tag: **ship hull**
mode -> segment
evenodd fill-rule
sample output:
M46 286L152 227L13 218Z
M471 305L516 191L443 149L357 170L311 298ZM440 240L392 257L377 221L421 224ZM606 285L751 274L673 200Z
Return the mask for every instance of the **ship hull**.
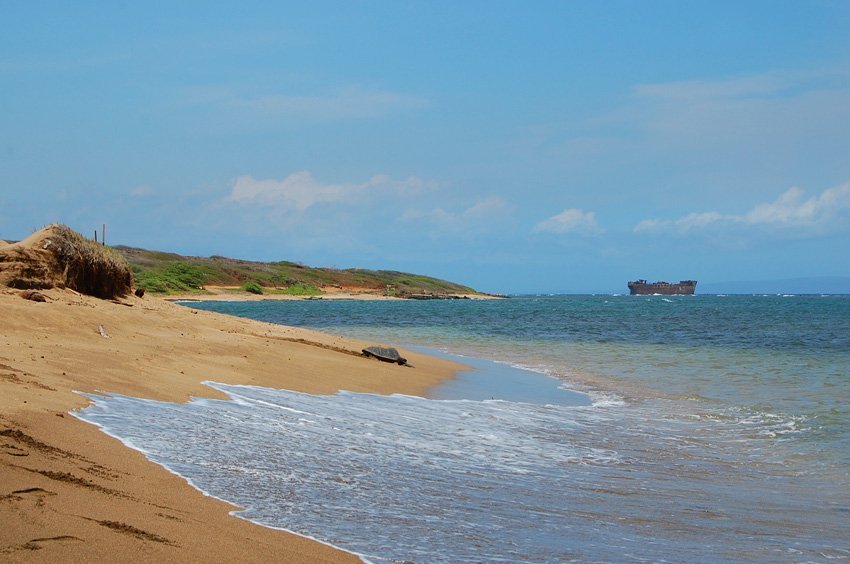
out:
M663 295L694 295L697 282L689 280L676 283L658 282L650 283L642 281L629 282L628 285L631 295L652 295L656 294Z

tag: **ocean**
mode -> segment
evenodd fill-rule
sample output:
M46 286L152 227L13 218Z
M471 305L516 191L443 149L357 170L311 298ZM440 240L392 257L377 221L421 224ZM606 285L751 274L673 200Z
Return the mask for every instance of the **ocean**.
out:
M192 307L420 349L459 358L476 369L420 398L340 392L329 397L256 387L208 383L231 396L229 401L202 399L180 405L121 396L92 396L93 405L76 414L184 477L201 490L246 508L237 515L265 525L290 530L351 551L372 562L753 561L820 562L850 557L850 296L517 296L506 300L396 301L283 301L190 303Z

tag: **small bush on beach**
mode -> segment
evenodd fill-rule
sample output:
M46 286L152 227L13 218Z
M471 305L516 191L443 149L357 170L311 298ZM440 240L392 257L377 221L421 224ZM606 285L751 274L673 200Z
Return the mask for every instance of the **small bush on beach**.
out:
M300 296L309 296L320 295L324 292L317 287L313 285L305 283L296 283L288 287L274 290L273 293L278 294Z
M241 289L247 292L259 295L262 295L264 291L262 287L255 281L251 281L244 283Z
M208 275L203 267L180 261L173 261L162 268L152 269L145 269L138 266L134 266L137 287L142 288L151 293L189 293L203 291L203 287L206 282Z

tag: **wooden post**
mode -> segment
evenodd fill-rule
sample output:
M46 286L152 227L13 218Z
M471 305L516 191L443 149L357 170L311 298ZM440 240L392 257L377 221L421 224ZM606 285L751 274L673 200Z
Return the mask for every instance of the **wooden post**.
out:
M96 244L98 241L97 231L95 228L94 233L94 240Z
M105 240L106 225L105 222L102 226L102 243L104 246L106 245Z

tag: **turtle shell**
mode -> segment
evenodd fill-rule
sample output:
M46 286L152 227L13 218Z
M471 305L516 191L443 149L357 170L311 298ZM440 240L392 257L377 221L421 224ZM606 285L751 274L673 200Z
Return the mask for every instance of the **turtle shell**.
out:
M399 352L395 348L389 347L372 346L362 349L362 355L369 357L373 357L386 362L396 363L400 365L403 365L407 363L406 359L400 356Z

